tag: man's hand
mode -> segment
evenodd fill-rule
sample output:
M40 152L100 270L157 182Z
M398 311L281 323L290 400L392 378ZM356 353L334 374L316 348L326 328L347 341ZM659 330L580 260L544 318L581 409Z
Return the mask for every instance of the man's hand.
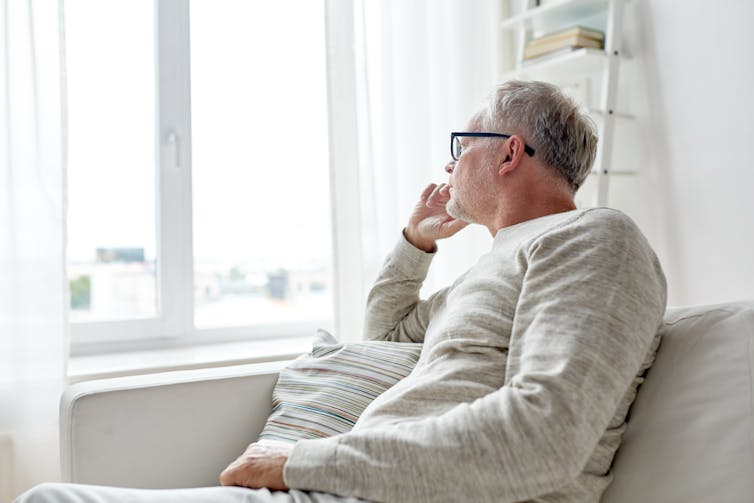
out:
M425 188L409 219L409 222L404 232L406 239L414 246L427 252L435 251L435 241L452 236L466 226L468 222L451 217L446 211L446 205L450 199L450 187L446 184L439 185L432 183Z
M283 468L292 450L292 445L284 444L264 444L252 443L241 456L228 466L221 474L219 478L221 485L226 486L232 485L251 488L268 488L272 490L288 490L283 479Z

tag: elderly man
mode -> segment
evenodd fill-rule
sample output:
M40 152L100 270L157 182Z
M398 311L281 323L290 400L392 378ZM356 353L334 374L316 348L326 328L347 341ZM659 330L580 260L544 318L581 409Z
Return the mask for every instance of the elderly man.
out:
M625 427L625 417L643 373L653 360L666 299L665 279L655 255L635 224L621 212L605 208L577 210L572 197L592 169L597 140L593 124L561 90L547 83L511 81L499 87L484 108L472 117L465 132L452 133L448 183L427 186L368 298L365 336L370 339L425 343L415 371L377 398L364 412L351 432L331 438L299 441L291 448L253 444L220 475L222 485L266 489L245 492L246 501L264 501L268 498L399 501L597 502L610 480L609 468ZM450 286L421 301L419 291L440 239L451 237L471 222L486 226L494 238L491 250ZM288 494L267 490L296 488ZM192 501L187 490L180 500Z

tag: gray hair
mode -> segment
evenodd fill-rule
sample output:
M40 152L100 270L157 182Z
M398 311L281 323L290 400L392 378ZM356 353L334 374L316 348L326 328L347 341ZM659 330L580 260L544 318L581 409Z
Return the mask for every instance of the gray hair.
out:
M489 98L486 108L479 112L480 126L487 131L512 134L521 134L527 143L535 149L535 157L539 157L545 164L556 169L566 180L574 192L581 186L591 170L596 154L596 148L598 139L596 127L593 120L580 110L579 105L556 86L550 83L535 81L517 81L513 80L500 85Z

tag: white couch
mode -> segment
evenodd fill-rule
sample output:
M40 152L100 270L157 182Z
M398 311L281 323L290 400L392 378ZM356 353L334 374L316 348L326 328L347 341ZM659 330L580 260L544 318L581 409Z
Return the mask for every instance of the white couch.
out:
M666 312L663 343L630 412L628 428L613 467L614 479L602 502L741 502L754 500L754 301L711 306L672 308ZM66 390L61 401L61 450L63 479L72 482L148 488L194 487L216 485L218 474L261 430L271 409L270 396L279 370L286 361L212 369L184 371L77 383Z

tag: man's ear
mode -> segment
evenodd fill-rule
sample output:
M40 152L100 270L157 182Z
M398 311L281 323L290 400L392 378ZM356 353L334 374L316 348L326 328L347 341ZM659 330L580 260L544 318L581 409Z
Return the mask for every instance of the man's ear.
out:
M498 166L498 173L501 175L511 172L517 168L524 153L524 148L525 144L522 138L517 135L513 135L505 142L504 149L504 154Z
M502 176L503 175L510 172L514 169L511 162L511 157L510 153L505 153L505 154L498 164L498 174Z

